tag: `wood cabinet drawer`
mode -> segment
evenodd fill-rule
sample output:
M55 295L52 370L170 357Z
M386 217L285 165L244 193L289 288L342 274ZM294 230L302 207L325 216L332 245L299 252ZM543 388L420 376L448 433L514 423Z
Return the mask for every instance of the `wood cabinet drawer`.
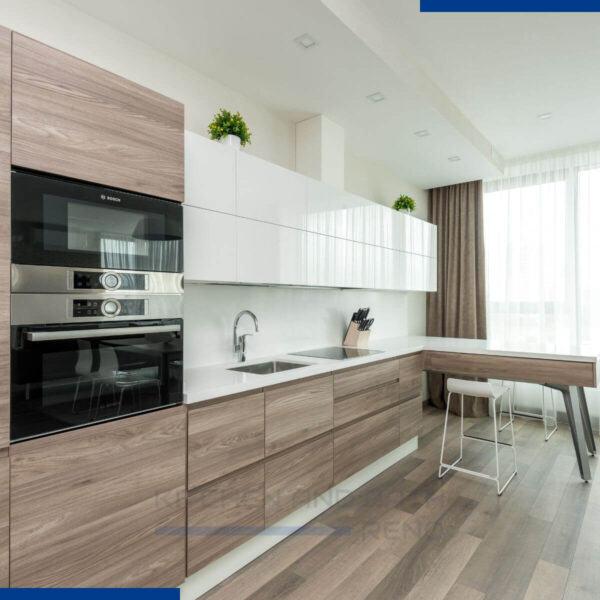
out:
M184 198L184 108L182 104L109 72L14 32L12 75L12 163L19 166L182 202Z
M333 441L331 432L322 437L305 443L295 448L271 458L267 458L265 462L265 520L267 526L271 525L298 508L309 502L332 486L333 480Z
M422 393L423 353L420 353L400 358L399 365L400 400L409 400Z
M183 582L185 575L185 541L182 535L158 535L157 530L185 526L186 407L176 407L16 444L10 449L10 583L12 587L175 587Z
M203 405L189 409L188 424L188 489L192 489L262 459L264 455L264 394L261 392L219 402Z
M334 482L337 484L395 448L399 445L400 432L399 405L334 431Z
M260 463L228 476L201 488L188 497L187 569L189 575L259 533L264 527L264 464Z
M0 456L0 588L7 588L9 585L9 488L9 458L7 454Z
M402 444L406 442L419 434L422 420L422 397L419 395L418 397L410 399L400 405L400 439L399 443Z
M331 375L326 375L305 380L298 383L286 384L265 390L265 454L268 456L302 442L332 429L333 425L333 380Z
M336 398L334 405L334 426L337 427L344 424L377 411L400 401L400 384L397 382L393 382L368 390L353 395Z
M399 376L399 359L370 364L334 374L334 394L335 398L341 397L374 387L382 384L398 380Z

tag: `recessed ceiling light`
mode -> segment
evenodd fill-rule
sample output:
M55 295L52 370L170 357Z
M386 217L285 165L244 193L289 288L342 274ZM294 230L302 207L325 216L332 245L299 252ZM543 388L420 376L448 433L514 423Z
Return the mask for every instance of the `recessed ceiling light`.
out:
M452 157L448 157L448 161L455 162L462 160L460 156L450 156Z
M317 41L314 37L307 33L305 33L293 40L301 47L306 50L314 47L318 45Z
M537 115L537 118L541 120L546 120L551 118L552 117L552 113L550 112L545 112Z
M426 137L430 135L430 133L428 130L424 129L422 130L421 130L414 132L414 135L418 137Z
M372 102L376 103L385 100L385 96L380 92L376 92L374 93L369 95L366 97L372 101Z

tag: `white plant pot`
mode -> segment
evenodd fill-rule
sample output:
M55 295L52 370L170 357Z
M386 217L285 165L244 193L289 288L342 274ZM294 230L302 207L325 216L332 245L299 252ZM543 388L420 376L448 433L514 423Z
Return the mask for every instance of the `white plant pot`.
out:
M241 148L241 138L238 136L233 134L229 134L224 137L220 138L220 143L229 146L239 149Z

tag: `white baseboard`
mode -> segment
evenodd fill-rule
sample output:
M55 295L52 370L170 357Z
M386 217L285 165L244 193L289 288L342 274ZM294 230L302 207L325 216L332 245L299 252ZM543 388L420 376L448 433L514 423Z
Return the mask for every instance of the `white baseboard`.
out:
M357 489L417 449L419 437L415 437L330 489L320 496L289 515L260 534L188 577L180 588L181 592L181 600L195 600L199 597L271 548Z

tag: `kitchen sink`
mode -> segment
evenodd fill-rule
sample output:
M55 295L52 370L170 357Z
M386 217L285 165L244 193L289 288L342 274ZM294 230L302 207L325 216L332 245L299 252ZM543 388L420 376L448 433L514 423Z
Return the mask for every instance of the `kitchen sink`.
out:
M241 367L229 368L228 370L248 373L266 375L303 367L310 366L310 363L298 363L283 361L279 361L270 361L256 364L240 366Z

